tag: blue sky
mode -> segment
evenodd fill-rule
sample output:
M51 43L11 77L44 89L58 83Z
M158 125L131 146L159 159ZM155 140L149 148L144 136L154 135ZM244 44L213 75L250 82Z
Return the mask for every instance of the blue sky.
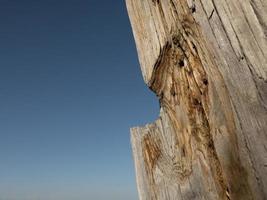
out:
M0 200L127 200L137 200L134 169L131 150L129 128L133 126L144 124L155 120L158 114L158 103L154 95L145 85L142 78L130 25L128 18L124 0L0 0L0 137Z

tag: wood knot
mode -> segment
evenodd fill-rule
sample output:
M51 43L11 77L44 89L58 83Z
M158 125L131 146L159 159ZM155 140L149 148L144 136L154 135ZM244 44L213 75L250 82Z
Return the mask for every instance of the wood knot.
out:
M181 68L185 66L185 64L184 60L179 60L178 62L178 66Z
M197 106L200 105L201 105L201 103L197 98L193 98L193 105Z
M208 85L208 81L205 77L203 80L203 84L206 85Z
M190 9L192 13L195 13L196 11L196 7L194 3Z

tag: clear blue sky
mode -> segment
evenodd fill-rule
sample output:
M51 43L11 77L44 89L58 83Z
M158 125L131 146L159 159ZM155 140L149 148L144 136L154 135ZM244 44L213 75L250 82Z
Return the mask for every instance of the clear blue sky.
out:
M124 0L0 0L0 7L0 178L0 200L137 200L134 169L131 150L129 128L155 120L158 114L158 103L154 95L145 85L142 78L130 25L128 18Z

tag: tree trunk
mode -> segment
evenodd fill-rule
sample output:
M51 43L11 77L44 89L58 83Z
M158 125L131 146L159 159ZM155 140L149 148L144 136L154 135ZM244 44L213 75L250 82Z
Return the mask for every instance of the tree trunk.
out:
M141 200L193 200L214 200L219 199L244 200L249 199L262 200L267 199L267 0L127 0L127 7L133 30L144 80L150 89L154 91L158 98L161 106L159 119L155 122L144 127L131 128L131 139L135 163L139 196Z

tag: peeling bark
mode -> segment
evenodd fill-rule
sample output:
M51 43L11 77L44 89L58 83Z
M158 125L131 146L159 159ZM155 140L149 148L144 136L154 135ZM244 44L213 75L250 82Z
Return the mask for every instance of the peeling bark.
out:
M144 127L131 128L131 139L135 163L138 189L140 199L145 200L178 199L185 200L198 199L221 199L242 200L251 199L262 200L267 199L267 52L267 0L135 0L127 0L127 6L132 26L144 80L148 86L158 97L161 106L159 119L155 122Z

